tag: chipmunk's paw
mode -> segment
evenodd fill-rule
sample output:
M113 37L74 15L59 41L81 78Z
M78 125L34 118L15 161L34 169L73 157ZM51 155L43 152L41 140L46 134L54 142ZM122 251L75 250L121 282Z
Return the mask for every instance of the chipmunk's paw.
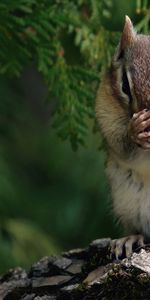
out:
M136 249L137 247L141 247L145 245L144 242L144 237L141 235L131 235L126 237L125 237L113 240L112 241L112 245L111 250L113 257L114 255L116 259L126 258L125 257L129 258L132 254L135 248Z
M142 148L146 150L150 149L150 110L147 111L146 109L143 110L137 113L134 113L132 119L130 120L129 127L129 133L133 142L140 146Z

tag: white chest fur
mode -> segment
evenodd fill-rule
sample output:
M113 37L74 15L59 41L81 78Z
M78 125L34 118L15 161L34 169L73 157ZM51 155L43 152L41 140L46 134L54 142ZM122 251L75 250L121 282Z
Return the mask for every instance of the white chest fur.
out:
M111 159L108 163L107 170L107 174L109 178L111 186L113 199L113 208L116 215L126 228L133 233L138 232L143 233L148 236L150 236L150 153L145 151L139 151L138 156L135 161L126 164L119 161L120 162Z
M138 173L140 177L142 177L145 182L147 178L148 182L149 180L149 186L150 184L150 151L148 150L139 149L139 150L135 159L131 162L129 164L134 171Z

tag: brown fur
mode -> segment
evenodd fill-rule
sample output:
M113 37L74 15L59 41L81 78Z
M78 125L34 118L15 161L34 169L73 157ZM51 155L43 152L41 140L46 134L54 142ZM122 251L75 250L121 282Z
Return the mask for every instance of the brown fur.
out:
M96 100L96 116L102 133L106 139L108 147L108 161L106 170L110 183L112 192L114 212L125 227L129 227L132 232L139 232L150 237L150 224L149 220L150 216L150 170L149 166L150 160L150 150L145 152L143 149L139 148L137 144L132 141L130 133L130 121L133 113L138 111L146 107L150 108L150 37L136 34L133 29L132 23L127 23L124 29L120 44L114 57L110 68L107 72L102 81L98 90ZM128 96L122 91L122 76L123 68L126 70L132 96L132 101L130 101Z

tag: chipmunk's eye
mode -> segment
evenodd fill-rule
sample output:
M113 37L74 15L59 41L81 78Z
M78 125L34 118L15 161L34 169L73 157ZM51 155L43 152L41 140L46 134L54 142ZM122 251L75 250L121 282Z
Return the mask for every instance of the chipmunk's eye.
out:
M132 97L130 89L129 83L126 72L125 68L123 68L122 75L122 89L123 93L125 93L128 97L131 103L132 100Z

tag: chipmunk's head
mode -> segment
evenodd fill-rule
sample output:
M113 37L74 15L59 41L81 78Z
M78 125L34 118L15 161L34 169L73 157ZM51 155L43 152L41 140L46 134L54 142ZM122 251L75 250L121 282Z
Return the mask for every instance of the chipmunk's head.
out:
M116 78L115 89L119 96L121 101L126 105L131 108L132 112L133 113L140 110L145 108L150 109L150 36L143 35L141 34L137 34L129 17L126 15L124 27L119 45L115 54L112 64L113 74L115 74L114 78Z

